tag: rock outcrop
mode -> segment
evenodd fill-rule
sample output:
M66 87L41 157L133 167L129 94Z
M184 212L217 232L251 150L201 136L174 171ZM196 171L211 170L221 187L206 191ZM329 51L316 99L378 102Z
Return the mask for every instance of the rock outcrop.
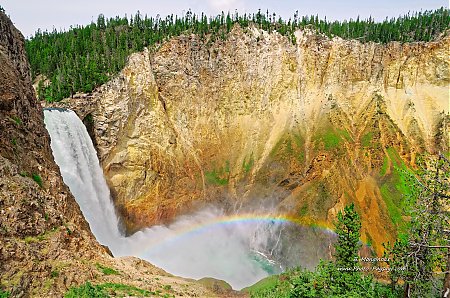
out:
M108 183L131 231L156 223L169 221L176 215L208 203L217 203L233 209L258 199L272 200L282 212L331 223L344 204L355 201L363 218L363 240L374 243L377 251L381 253L381 243L392 238L402 221L401 216L404 172L415 164L416 156L424 152L448 151L449 76L448 35L434 42L401 44L393 42L386 45L326 38L307 31L296 31L296 45L277 33L270 34L256 29L243 30L237 25L226 39L212 42L193 35L173 38L157 48L132 55L127 65L117 77L100 88L92 97L98 106L93 113L94 137Z
M33 92L27 59L24 50L24 38L4 13L0 12L0 205L0 296L8 291L13 297L61 297L70 288L91 280L93 284L105 282L122 283L176 296L212 297L214 295L204 288L189 281L174 277L144 261L134 258L112 258L106 249L96 241L75 200L63 182L59 169L54 162L50 146L50 139L44 125L43 112Z

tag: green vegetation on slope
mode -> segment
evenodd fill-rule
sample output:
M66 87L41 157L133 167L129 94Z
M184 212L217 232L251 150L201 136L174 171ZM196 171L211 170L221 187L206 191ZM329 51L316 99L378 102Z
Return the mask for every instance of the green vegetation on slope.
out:
M271 157L277 160L292 160L292 157L294 157L298 163L303 163L305 159L305 155L304 140L300 133L288 133L285 135L283 135L275 145L271 151L270 154Z
M387 156L386 155L383 159L383 163L381 168L380 169L380 176L384 176L386 173L388 168L389 162L389 160Z
M31 67L33 79L43 74L49 81L41 79L38 85L38 98L50 101L56 101L72 95L77 92L90 92L98 86L106 82L125 66L127 57L134 52L142 51L144 47L157 45L174 36L191 33L197 34L203 41L210 44L218 39L226 39L227 33L231 31L233 25L237 23L243 28L254 26L271 32L275 31L287 37L295 43L294 30L307 27L331 37L338 36L347 39L357 39L363 42L372 41L386 43L392 41L406 42L431 40L449 28L450 19L449 10L441 7L441 9L410 14L397 18L387 19L382 22L376 22L371 18L364 20L334 21L321 20L316 16L299 16L297 11L289 21L283 20L275 14L266 13L259 11L254 14L223 14L209 18L203 14L199 16L189 11L182 17L171 15L164 18L142 16L139 12L130 18L124 17L106 18L100 14L97 21L85 26L72 27L66 32L45 32L37 31L33 37L25 42Z
M254 160L253 153L252 153L249 158L247 163L247 158L244 158L243 162L242 167L245 173L249 173L252 168L254 164Z
M73 287L69 289L69 291L65 293L64 297L67 298L78 298L97 297L102 298L110 296L107 293L97 286L95 286L88 282L86 282L86 283L78 287Z
M10 293L7 291L3 291L1 288L0 290L0 298L6 298L10 297Z
M391 162L392 167L390 174L384 177L380 190L382 196L385 202L390 217L393 223L401 233L406 227L402 217L403 213L411 206L408 206L409 202L405 199L412 195L412 187L408 180L413 176L412 172L403 161L396 150L392 147L387 148L388 157L385 157L380 173L381 177L385 175L388 167L388 158Z
M450 259L448 258L450 234L445 231L449 229L448 214L448 195L450 191L450 161L440 154L438 158L424 156L425 160L418 160L419 169L413 177L406 176L404 185L411 186L408 206L406 213L410 218L407 227L394 243L385 244L385 256L389 258L388 264L393 268L406 268L398 271L393 270L388 273L392 287L402 283L405 293L404 297L444 297L450 288L450 275L442 273L450 271Z
M338 215L338 219L336 223L336 230L338 237L338 241L335 245L335 262L327 262L321 261L315 271L311 271L299 269L291 270L283 274L265 279L244 290L250 293L251 297L257 298L262 297L272 297L276 298L289 297L371 297L375 298L382 297L401 297L401 288L388 286L376 281L371 274L363 274L358 261L358 251L360 234L361 222L353 204L344 207L344 212L340 211Z
M368 132L368 133L362 136L361 139L361 145L364 147L369 147L371 142L373 138L373 132Z
M200 279L197 282L201 284L207 288L217 293L218 292L223 292L232 291L232 287L225 281L207 277Z
M252 298L275 298L308 297L314 298L325 297L340 297L345 298L356 297L379 298L397 298L402 297L401 287L392 287L376 281L372 276L364 274L358 271L353 274L343 271L339 271L333 263L321 262L314 272L298 269L291 270L278 276L273 276L270 280L266 281L262 284L257 284L251 287L247 290ZM344 285L350 286L351 290L347 290Z
M450 261L445 265L447 250L438 249L448 241L448 236L443 236L442 230L449 224L443 206L438 204L435 200L437 196L444 196L449 192L450 161L444 160L448 163L444 166L441 158L440 169L425 170L425 180L418 182L408 181L408 185L421 185L412 194L416 202L416 210L409 213L411 220L405 240L398 239L392 247L389 243L384 245L387 250L385 256L387 262L369 264L359 264L358 250L361 224L360 217L356 212L353 204L345 207L343 212L339 211L336 224L336 232L339 240L334 245L336 250L334 262L321 261L314 271L310 271L303 269L294 269L280 275L267 278L244 290L254 298L313 297L335 297L348 298L352 297L389 298L412 297L416 298L429 297L441 297L446 290L442 283L444 276L435 272L443 272L450 269ZM379 281L373 276L374 272L387 271L390 279L390 284ZM442 179L446 179L446 183L442 183Z
M242 292L255 293L265 291L268 289L272 289L276 287L278 285L279 281L281 275L271 275L254 284L241 290Z
M41 187L43 187L43 182L41 176L39 174L33 173L32 175L32 179Z
M112 268L110 268L101 264L97 263L96 262L96 266L103 274L108 275L120 275L120 272Z
M323 143L325 151L326 150L330 150L335 149L340 147L342 140L351 141L351 138L349 134L346 130L334 129L331 128L322 132L321 130L316 139L321 141Z
M80 286L71 288L65 293L64 298L86 298L97 297L101 298L116 297L127 297L131 296L138 297L173 297L172 294L165 293L163 294L161 290L154 291L150 291L142 289L136 287L123 284L113 283L106 283L97 285L93 285L89 281ZM170 287L165 287L165 290L170 290Z
M206 171L205 174L206 181L210 184L219 185L227 185L229 181L230 167L230 163L227 159L225 166L226 167L221 167L218 169L214 169L210 171Z

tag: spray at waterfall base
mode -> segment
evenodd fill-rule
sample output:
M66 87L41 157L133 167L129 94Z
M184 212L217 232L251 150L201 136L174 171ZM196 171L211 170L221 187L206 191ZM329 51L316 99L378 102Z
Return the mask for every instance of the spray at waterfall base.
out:
M227 281L236 290L253 284L269 275L279 273L291 267L299 266L311 269L317 265L320 259L326 259L330 257L332 243L336 237L328 228L316 226L310 227L308 222L302 222L298 219L285 216L271 214L269 210L261 206L236 213L228 214L221 208L210 206L192 214L179 216L172 224L149 227L126 237L120 232L119 221L95 149L84 125L72 110L44 110L46 127L50 134L52 150L64 180L75 197L97 240L102 244L108 246L115 256L138 256L175 275L197 279L205 277L211 277Z

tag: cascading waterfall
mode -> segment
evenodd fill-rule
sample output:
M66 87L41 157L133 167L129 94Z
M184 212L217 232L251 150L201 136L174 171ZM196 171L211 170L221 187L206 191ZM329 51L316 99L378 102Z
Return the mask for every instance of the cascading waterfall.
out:
M283 229L292 229L295 225L288 221L255 214L238 214L227 216L219 209L210 207L191 215L180 216L171 226L155 226L144 229L128 237L121 234L118 219L95 149L84 125L73 111L56 109L44 109L46 127L51 137L51 146L55 160L59 167L64 181L68 186L78 203L95 236L100 243L108 246L115 256L136 256L147 260L173 274L191 278L211 277L227 281L236 290L250 285L271 274L279 273L286 266L299 265L289 261L280 264L283 252L309 253L301 243L296 246L283 247ZM325 251L329 241L320 240L315 245L313 253L318 254L322 243L322 250ZM307 229L300 231L294 229L295 233L303 233ZM305 244L312 241L307 236Z
M106 245L115 241L120 237L118 217L116 215L115 210L110 198L110 193L97 157L96 152L85 126L74 112L66 110L51 109L49 110L44 110L44 121L51 138L51 147L56 162L59 166L64 183L68 186L76 199L83 214L89 223L91 229L99 242Z

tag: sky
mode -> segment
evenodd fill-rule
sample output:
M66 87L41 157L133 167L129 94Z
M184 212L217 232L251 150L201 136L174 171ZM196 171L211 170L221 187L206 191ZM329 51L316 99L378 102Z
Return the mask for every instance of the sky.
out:
M299 15L314 15L318 14L321 18L326 16L328 20L340 20L359 17L366 18L371 16L377 20L382 20L386 17L396 17L411 11L429 10L444 7L449 8L449 0L260 0L256 1L236 0L164 0L160 1L144 0L68 0L64 1L58 0L42 0L38 1L20 0L0 0L0 4L11 18L17 28L27 37L33 34L39 27L41 30L68 29L71 25L86 24L96 20L98 15L102 13L107 17L121 16L134 14L139 10L143 15L154 16L159 15L163 17L169 14L176 14L181 15L190 9L195 13L204 12L208 15L215 15L225 11L233 12L237 9L239 13L250 12L256 12L260 7L264 13L267 9L272 13L274 12L286 19L292 17L295 11L299 10Z

